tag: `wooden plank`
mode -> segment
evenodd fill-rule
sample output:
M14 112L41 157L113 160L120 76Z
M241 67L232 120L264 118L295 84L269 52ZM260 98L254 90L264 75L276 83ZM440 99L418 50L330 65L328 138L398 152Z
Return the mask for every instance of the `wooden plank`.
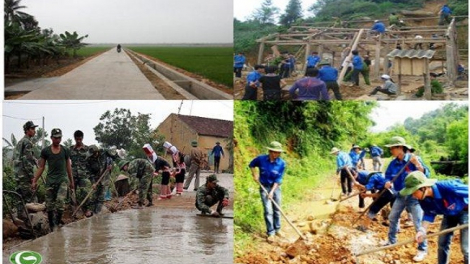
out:
M227 215L221 216L214 216L207 214L197 214L197 216L203 217L218 218L229 219L233 219L233 216L225 216Z
M263 60L263 56L264 52L265 44L264 42L261 42L259 47L259 51L258 56L257 64L261 64Z

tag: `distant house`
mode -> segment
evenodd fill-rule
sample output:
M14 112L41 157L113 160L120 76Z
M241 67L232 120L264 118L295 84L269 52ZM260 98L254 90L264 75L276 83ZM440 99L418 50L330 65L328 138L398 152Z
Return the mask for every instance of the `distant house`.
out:
M204 151L208 158L208 166L213 170L213 156L209 157L216 142L220 142L220 144L223 148L225 156L220 163L220 169L225 170L232 168L231 164L233 164L233 155L227 149L229 142L233 135L233 121L224 120L193 116L170 114L157 128L159 134L165 136L165 140L169 142L185 154L189 153L191 149L191 141L196 140L198 143L198 147Z

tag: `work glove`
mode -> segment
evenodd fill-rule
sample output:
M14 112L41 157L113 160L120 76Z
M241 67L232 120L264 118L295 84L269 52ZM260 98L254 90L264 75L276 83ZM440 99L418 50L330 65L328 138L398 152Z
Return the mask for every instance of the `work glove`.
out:
M225 197L222 201L222 205L225 207L229 204L229 200L226 198Z
M421 226L416 234L415 239L417 243L422 243L424 240L424 238L426 234L426 230L422 227Z

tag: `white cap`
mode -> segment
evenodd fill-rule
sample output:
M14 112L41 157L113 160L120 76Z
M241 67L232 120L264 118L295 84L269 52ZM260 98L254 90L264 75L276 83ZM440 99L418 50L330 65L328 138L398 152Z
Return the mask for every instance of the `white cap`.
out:
M375 23L379 22L379 20L374 20L374 24Z
M388 75L387 74L383 74L381 77L381 79L385 79L388 80L392 78Z

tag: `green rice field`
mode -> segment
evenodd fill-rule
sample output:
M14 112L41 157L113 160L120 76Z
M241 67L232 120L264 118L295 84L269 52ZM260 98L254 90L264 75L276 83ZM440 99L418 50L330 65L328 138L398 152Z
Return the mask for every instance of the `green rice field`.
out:
M169 64L185 70L205 77L210 80L227 86L233 88L233 47L172 47L152 46L142 47L132 46L130 47L126 47L136 52L148 55Z

